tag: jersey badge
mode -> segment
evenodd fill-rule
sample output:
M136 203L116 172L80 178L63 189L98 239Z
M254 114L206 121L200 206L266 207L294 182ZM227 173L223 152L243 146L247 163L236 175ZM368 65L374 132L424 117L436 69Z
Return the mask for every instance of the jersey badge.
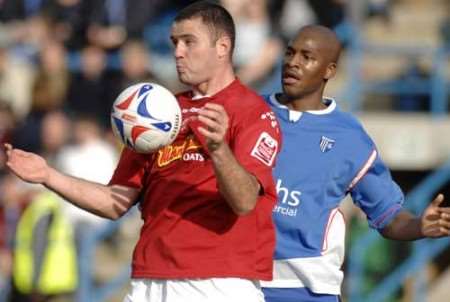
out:
M321 152L325 153L326 152L330 151L334 146L335 144L335 140L332 139L325 136L322 136L319 144Z
M251 156L252 156L262 162L268 166L272 165L278 149L278 142L271 136L266 132L262 132L257 141L251 152Z

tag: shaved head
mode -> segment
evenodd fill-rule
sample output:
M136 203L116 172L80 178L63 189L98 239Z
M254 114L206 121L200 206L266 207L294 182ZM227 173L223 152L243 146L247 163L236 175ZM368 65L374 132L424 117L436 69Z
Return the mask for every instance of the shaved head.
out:
M322 104L322 98L324 89L329 79L335 76L337 68L337 63L341 50L341 44L336 35L333 31L323 26L315 25L309 25L300 29L296 35L290 42L286 49L283 62L282 86L286 102L293 101L298 101L302 104L308 103L305 99L309 100L310 108L319 108Z
M330 61L330 62L337 63L341 52L342 46L335 32L324 26L318 25L307 25L309 26L302 27L297 34L294 40L307 36L315 40L320 48L322 52Z

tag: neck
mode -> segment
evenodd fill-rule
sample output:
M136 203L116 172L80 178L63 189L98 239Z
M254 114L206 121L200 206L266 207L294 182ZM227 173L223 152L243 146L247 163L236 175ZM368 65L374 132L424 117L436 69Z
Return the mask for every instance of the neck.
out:
M225 67L215 74L216 75L206 81L192 87L194 94L207 95L211 96L217 93L222 90L229 85L235 80L235 75L231 65Z
M323 95L321 90L320 93L315 93L294 98L289 96L284 93L280 95L279 99L280 103L284 104L291 110L300 111L302 112L307 111L311 111L322 110L328 107L323 103Z

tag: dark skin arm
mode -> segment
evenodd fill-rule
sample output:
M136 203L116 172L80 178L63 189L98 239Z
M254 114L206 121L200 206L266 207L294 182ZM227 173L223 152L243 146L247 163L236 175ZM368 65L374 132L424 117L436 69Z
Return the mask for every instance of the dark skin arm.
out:
M444 200L444 195L439 194L429 205L425 210L420 217L418 217L407 211L403 210L380 232L384 237L389 239L407 241L425 238L436 238L445 237L450 235L450 207L439 207Z

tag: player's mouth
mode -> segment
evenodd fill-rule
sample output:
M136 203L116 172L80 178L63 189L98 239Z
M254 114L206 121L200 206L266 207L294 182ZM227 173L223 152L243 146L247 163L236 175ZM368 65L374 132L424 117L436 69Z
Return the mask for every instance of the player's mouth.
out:
M176 63L176 68L177 72L184 72L186 71L186 67L182 64L178 63Z
M283 84L289 85L297 83L300 79L300 76L296 73L292 71L286 70L288 71L283 72L282 78Z

